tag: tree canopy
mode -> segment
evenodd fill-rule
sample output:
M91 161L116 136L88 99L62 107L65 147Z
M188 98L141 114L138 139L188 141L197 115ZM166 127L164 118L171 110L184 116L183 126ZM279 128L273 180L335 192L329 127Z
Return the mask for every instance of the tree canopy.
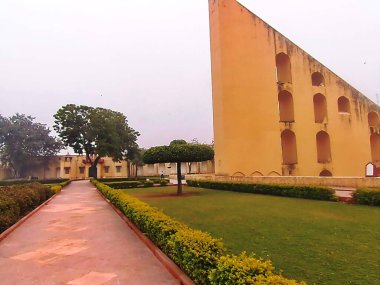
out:
M14 176L25 176L30 169L40 165L47 164L50 158L58 153L63 147L62 143L51 135L49 130L46 125L34 122L35 118L21 114L17 114L8 118L2 117L0 114L0 159L2 163L10 166L14 172Z
M92 176L96 177L96 166L101 157L108 156L112 157L116 161L133 159L138 151L138 146L136 141L139 133L129 126L126 116L124 114L109 109L97 108L81 105L68 104L60 108L54 116L55 120L54 128L66 146L73 148L74 152L80 154L85 154L88 161L92 168Z
M189 144L183 140L175 140L170 143L169 147L168 145L153 147L149 149L144 153L143 158L144 163L150 164L157 163L168 163L170 162L177 163L177 172L178 188L177 192L179 196L182 192L181 177L181 162L198 162L210 160L214 159L214 152L213 148L208 145L202 144Z

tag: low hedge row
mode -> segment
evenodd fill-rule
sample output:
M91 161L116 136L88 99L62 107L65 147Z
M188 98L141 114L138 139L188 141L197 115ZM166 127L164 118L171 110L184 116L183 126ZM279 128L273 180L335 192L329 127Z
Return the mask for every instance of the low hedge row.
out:
M355 201L355 203L359 204L375 206L380 206L380 189L370 188L361 188L359 189L358 190L354 192L353 197Z
M0 232L2 232L11 226L15 223L21 218L29 212L33 210L56 193L47 186L36 182L27 184L0 187Z
M164 186L168 184L168 180L164 179L158 179L156 180L149 180L135 181L131 181L111 182L105 182L104 184L114 189L124 189L140 187L153 187L155 183L156 184L161 184L159 185Z
M300 186L286 185L264 184L253 184L245 183L227 182L207 181L203 181L187 180L187 185L194 187L198 187L219 190L230 191L259 194L280 196L301 198L306 199L322 200L329 201L338 201L334 190L326 187L314 186Z
M214 238L207 233L189 228L188 226L173 219L163 213L158 209L151 206L129 195L124 192L113 189L106 185L92 179L92 183L144 233L162 250L197 284L202 285L256 284L305 285L304 282L299 283L293 280L289 280L273 273L274 269L270 261L265 261L243 254L239 256L227 256L223 255L226 251L221 240Z
M37 182L43 184L57 184L69 181L68 179L47 179L45 180L10 180L0 181L0 186L7 186L16 185L29 184L33 182Z
M122 177L114 178L102 178L96 179L100 182L104 183L115 182L132 181L144 181L148 179L151 180L160 180L160 177L158 176L147 177L143 177L137 176L139 177L130 177L120 178Z

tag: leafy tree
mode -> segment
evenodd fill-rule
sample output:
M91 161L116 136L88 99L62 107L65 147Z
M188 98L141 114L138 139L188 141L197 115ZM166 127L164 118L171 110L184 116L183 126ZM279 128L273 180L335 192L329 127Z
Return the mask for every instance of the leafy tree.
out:
M133 159L138 151L138 146L136 142L139 133L129 126L126 118L124 114L112 110L101 108L97 108L81 105L68 104L60 108L54 116L55 120L54 128L66 146L73 148L74 152L80 154L85 154L87 160L90 165L90 176L97 178L97 165L101 157L108 156L112 157L114 161Z
M182 194L181 170L181 162L198 162L205 161L213 159L214 155L214 151L210 146L202 144L189 144L182 140L173 140L169 146L161 146L153 147L149 149L144 153L143 158L144 163L150 164L155 163L177 163L177 179L178 181L177 194L180 195Z
M25 177L28 171L35 167L48 164L50 158L58 153L63 147L62 143L50 135L50 131L46 126L46 125L34 122L35 118L21 114L17 114L8 118L0 116L0 159L2 163L11 167L15 177Z

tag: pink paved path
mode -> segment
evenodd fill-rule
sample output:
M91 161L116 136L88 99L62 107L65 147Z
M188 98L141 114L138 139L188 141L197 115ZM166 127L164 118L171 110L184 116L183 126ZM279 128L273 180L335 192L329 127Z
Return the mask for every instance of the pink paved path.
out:
M0 243L0 285L22 285L41 284L52 285L57 284L80 285L109 285L114 284L127 285L180 284L167 271L97 192L95 188L87 181L73 182L59 195L23 224Z

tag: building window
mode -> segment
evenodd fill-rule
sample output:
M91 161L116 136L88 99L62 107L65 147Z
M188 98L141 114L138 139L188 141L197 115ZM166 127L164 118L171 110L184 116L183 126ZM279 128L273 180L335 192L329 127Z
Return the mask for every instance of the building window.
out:
M289 56L284 53L281 53L276 56L276 64L277 82L280 83L292 83L291 67L290 60Z
M292 94L287 91L283 91L278 94L279 105L280 121L283 122L294 122L294 107Z
M104 171L105 173L109 173L109 166L104 166Z
M327 163L331 162L331 152L330 139L328 134L324 131L320 131L316 136L317 151L317 155L318 159L317 158L318 163Z
M283 163L284 165L288 165L297 164L298 161L297 152L296 138L295 133L289 130L286 130L281 133L281 141L282 149Z
M380 160L380 135L375 133L371 135L370 140L371 150L372 162L379 162Z
M80 174L84 174L85 172L85 167L79 167L79 170Z
M327 122L327 104L325 96L321 94L316 94L313 99L314 105L314 111L315 119L315 123L322 123Z
M116 166L116 172L118 173L122 172L121 171L122 166Z
M348 99L349 98L347 98L343 96L341 96L338 100L338 112L341 113L350 113L350 103Z
M66 175L70 174L70 172L71 168L69 167L64 167L64 171Z
M312 75L312 85L315 86L324 86L325 84L324 78L322 74L319 72L314 72Z

